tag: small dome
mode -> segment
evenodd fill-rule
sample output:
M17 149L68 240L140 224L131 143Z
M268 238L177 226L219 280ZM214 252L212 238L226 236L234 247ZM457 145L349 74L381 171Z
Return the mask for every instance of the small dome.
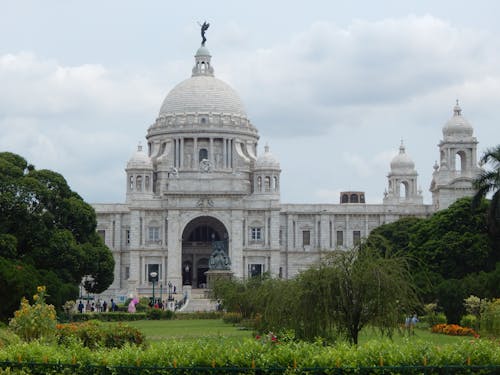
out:
M264 154L260 155L257 159L255 163L255 169L280 169L280 164L278 160L269 150L269 146L267 145L266 144Z
M197 51L195 55L195 57L198 56L211 56L211 55L207 47L203 46L201 46Z
M139 143L137 151L134 153L130 159L127 164L127 169L149 169L149 170L153 169L152 161L151 160L142 149L142 145L140 144Z
M415 168L415 165L413 161L405 151L404 145L402 140L399 150L399 154L395 156L392 160L390 164L391 170L393 172L413 172Z
M451 119L447 121L442 130L445 138L451 137L454 138L463 138L472 137L473 133L473 129L469 122L462 116L461 111L462 111L457 99L457 102L453 110L453 115Z

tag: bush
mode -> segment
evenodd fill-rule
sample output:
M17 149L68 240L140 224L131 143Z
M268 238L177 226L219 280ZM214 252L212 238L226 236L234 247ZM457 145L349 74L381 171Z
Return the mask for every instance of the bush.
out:
M169 320L173 319L175 315L172 311L168 310L164 310L158 309L153 308L153 309L149 308L146 312L145 314L148 320Z
M461 318L460 325L464 327L468 327L473 329L477 331L479 330L479 321L476 316L471 314L466 314L468 315L465 315Z
M497 336L500 336L500 299L496 299L491 302L487 303L481 315L481 327L486 333Z
M471 336L478 337L478 335L472 328L464 327L454 324L440 324L433 326L431 330L432 333L440 333L455 336Z
M106 313L92 313L76 314L72 316L72 322L83 322L87 321L94 320L109 322L131 321L142 320L146 320L146 313L139 313L117 312L108 312Z
M105 325L98 321L93 320L88 322L61 324L57 325L57 340L58 344L63 345L67 344L76 338L83 346L94 349L103 346L109 348L119 348L128 343L130 344L141 345L144 343L144 335L137 329L120 323L115 325Z
M31 306L27 299L22 296L20 309L15 311L14 315L9 324L10 328L22 339L25 341L31 341L37 339L43 339L48 340L52 339L55 333L56 319L56 312L53 305L47 305L45 302L46 290L45 286L37 286L37 293L33 297L34 302Z
M8 329L0 328L0 348L13 344L15 344L20 342L20 338L16 334L9 330Z
M447 320L445 314L441 313L430 313L432 314L425 315L420 318L420 321L425 324L426 324L430 327L432 327L438 324L446 324Z
M228 313L224 313L222 318L225 323L233 324L237 324L241 322L242 320L242 316L240 313L232 312L226 312Z

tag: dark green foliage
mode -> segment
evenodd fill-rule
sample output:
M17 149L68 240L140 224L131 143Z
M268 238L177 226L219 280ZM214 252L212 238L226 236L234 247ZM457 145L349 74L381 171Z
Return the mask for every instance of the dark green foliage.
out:
M152 320L170 320L174 318L174 315L173 311L168 310L164 310L153 308L148 308L146 311L146 315L147 319Z
M393 223L381 226L372 231L368 239L368 243L377 243L379 247L388 246L403 252L410 256L412 273L421 299L427 302L437 301L446 314L449 323L458 323L465 312L462 300L472 294L482 297L492 298L498 296L500 291L500 257L495 240L488 229L487 214L489 207L486 201L479 202L475 210L470 210L472 198L461 198L447 209L439 211L428 219L403 219Z
M91 320L94 320L106 322L115 322L130 321L143 320L147 319L146 313L113 312L101 313L83 313L73 314L71 318L72 322L83 322Z
M37 170L22 157L12 153L0 152L0 299L13 302L0 304L0 320L7 320L17 307L21 296L31 297L34 293L37 285L46 285L48 293L47 302L53 304L58 310L65 301L77 297L79 283L84 275L91 275L95 281L92 292L98 293L104 291L113 281L114 260L111 253L96 233L96 217L93 208L82 200L78 194L73 192L60 174L47 170ZM13 277L12 270L20 270Z

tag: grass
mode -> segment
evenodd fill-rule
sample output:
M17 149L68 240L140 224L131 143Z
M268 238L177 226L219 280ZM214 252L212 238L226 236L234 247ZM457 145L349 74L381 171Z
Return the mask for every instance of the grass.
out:
M212 320L205 319L201 320L144 320L127 322L128 325L135 327L142 331L146 336L148 340L153 342L167 340L194 340L203 337L221 337L230 338L236 340L240 340L244 338L249 338L253 336L252 331L247 330L243 330L237 327L225 323L221 320Z
M250 338L254 336L254 332L247 330L242 330L237 327L225 323L221 320L144 320L138 321L127 322L127 324L137 328L142 331L150 342L157 342L167 340L184 340L182 341L196 340L202 337L209 338L224 338L237 341L246 338ZM409 339L429 342L438 345L444 345L472 339L469 337L462 337L431 333L428 329L420 329L416 328L414 335L409 336L396 331L392 339L396 343L407 344ZM360 345L368 341L377 340L381 338L379 331L368 328L362 331L359 338Z

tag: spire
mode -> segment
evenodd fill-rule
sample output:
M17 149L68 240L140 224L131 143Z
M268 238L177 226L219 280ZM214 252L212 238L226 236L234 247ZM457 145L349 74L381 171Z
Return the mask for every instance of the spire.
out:
M404 154L405 152L405 148L404 144L403 139L401 139L401 143L399 148L399 152L400 154Z
M460 100L456 99L456 105L454 106L453 113L454 111L454 116L461 116L461 112L462 110L460 106L459 105L459 101Z

